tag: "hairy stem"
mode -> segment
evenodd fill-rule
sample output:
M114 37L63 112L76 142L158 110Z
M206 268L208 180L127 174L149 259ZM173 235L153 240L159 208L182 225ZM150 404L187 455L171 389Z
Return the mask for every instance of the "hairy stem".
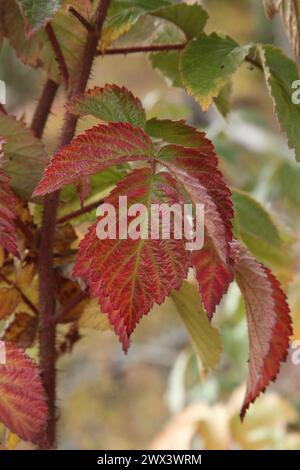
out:
M51 23L48 23L45 28L50 42L52 46L62 77L66 88L68 88L69 78L69 73L67 67L62 50L58 41L55 33L52 27Z
M57 192L45 197L44 212L41 234L40 252L39 273L40 284L39 288L40 292L40 364L44 386L47 394L49 411L49 416L46 435L47 433L48 446L54 449L56 441L56 414L55 410L56 386L56 350L55 346L56 334L55 322L52 321L55 314L55 299L54 282L53 259L53 252L56 218L59 199L59 192ZM70 94L70 98L85 91L97 50L100 35L107 12L111 0L102 0L99 4L92 22L93 28L88 34L87 41L84 49L81 63ZM65 118L65 122L63 127L60 148L69 144L73 138L75 133L78 120L79 117L67 112Z
M33 133L37 138L41 138L48 118L49 114L57 92L59 85L51 79L48 79L44 87L42 94L40 98L32 120L31 129Z

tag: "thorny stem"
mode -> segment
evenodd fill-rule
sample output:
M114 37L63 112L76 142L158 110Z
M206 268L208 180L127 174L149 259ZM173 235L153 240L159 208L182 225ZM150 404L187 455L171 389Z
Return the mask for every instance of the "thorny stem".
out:
M70 7L69 5L69 11L85 28L89 31L93 30L92 29L92 26L90 22L85 18L84 18L78 10L71 5Z
M55 33L52 27L51 23L48 23L45 28L50 42L52 46L54 53L58 63L59 69L63 78L66 89L68 88L69 79L69 75L68 71L63 54Z
M53 259L53 251L55 230L57 210L59 201L59 192L57 192L45 197L44 206L44 213L42 225L40 249L39 276L40 283L39 287L40 295L40 365L42 373L42 377L48 400L49 415L46 433L49 448L54 448L56 441L56 412L55 408L56 396L56 348L55 346L56 334L55 322L52 321L55 314L55 297L54 282ZM81 62L69 98L71 98L85 91L92 67L97 51L98 42L111 0L101 0L98 6L92 21L93 29L89 31ZM69 144L74 137L78 120L78 116L66 112L65 121L62 131L62 136L60 144L60 148Z
M59 85L51 79L48 79L44 87L42 94L40 98L32 120L31 129L36 138L41 138L48 118L49 114L57 92Z

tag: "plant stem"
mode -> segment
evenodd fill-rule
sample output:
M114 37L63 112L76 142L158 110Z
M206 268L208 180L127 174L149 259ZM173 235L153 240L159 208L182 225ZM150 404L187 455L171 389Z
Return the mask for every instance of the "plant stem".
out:
M108 49L104 52L98 51L98 55L113 55L138 53L165 52L177 50L183 50L187 43L185 42L183 43L173 44L147 45L128 47L114 48Z
M57 224L63 224L75 218L88 213L96 209L102 204L103 204L103 199L100 199L100 200L93 202L89 204L84 207L65 215L57 220Z
M42 373L42 377L48 400L49 415L46 433L49 448L54 448L56 441L56 414L55 410L56 386L56 348L55 346L56 334L55 322L52 321L55 314L55 299L54 282L53 259L53 252L56 218L59 199L59 192L57 192L45 197L43 222L42 223L39 266L40 314L40 365ZM85 91L95 57L97 52L97 48L102 28L111 0L103 0L99 3L92 22L93 30L89 31L80 66L72 89L70 95L71 98ZM67 112L65 118L65 122L63 127L60 148L69 144L74 137L78 120L78 116L72 114Z
M52 46L59 67L66 89L68 88L69 78L69 74L65 60L60 45L58 41L55 33L52 27L51 23L48 23L45 28L50 42Z
M51 79L48 79L44 87L42 94L40 98L34 115L32 120L31 129L36 138L41 138L48 118L49 114L57 92L59 85Z

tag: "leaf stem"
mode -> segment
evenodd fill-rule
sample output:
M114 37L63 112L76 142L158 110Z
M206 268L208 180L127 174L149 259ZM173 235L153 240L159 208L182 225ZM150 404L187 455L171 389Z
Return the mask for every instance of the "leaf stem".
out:
M49 415L46 433L49 448L54 448L56 441L56 337L56 329L53 320L55 313L55 292L54 285L53 252L56 218L59 200L59 192L54 193L45 197L44 204L44 211L41 234L40 253L39 272L40 286L39 284L40 298L40 365L42 373L42 377L48 400ZM75 79L69 98L71 98L85 91L97 50L99 39L111 0L101 0L98 6L92 21L93 30L89 31L80 66L77 72ZM69 144L73 138L75 134L77 123L79 118L71 113L67 112L65 118L60 144L60 148Z
M99 55L115 55L124 54L124 55L136 53L142 53L161 52L165 52L177 50L182 50L186 47L187 43L185 41L184 43L172 44L148 45L149 46L140 45L142 46L124 47L107 49L107 50L103 52L99 49L97 53Z
M45 28L50 42L52 46L55 56L57 60L60 71L65 85L66 89L68 88L69 80L69 74L65 60L59 43L57 39L56 35L50 22L46 25L46 27Z

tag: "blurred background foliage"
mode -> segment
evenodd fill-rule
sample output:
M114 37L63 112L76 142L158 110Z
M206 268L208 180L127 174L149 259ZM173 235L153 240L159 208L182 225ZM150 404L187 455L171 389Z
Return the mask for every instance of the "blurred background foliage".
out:
M85 328L81 329L81 341L76 342L71 355L65 354L59 362L59 399L60 419L58 425L59 449L127 449L132 448L183 449L196 448L219 449L300 449L300 366L293 365L289 357L276 384L251 408L242 426L238 417L247 371L247 334L243 304L237 287L233 284L227 297L219 307L213 322L220 332L223 344L221 364L207 375L199 365L172 300L168 300L145 318L138 328L128 355L124 356L114 334ZM300 169L279 130L261 72L246 64L233 76L230 111L225 119L215 107L205 114L182 89L168 86L162 76L151 68L147 55L136 55L98 58L89 86L113 83L125 86L142 99L149 117L184 119L208 132L216 147L223 173L234 192L234 202L237 215L234 225L235 230L258 258L273 269L288 291L294 321L295 339L300 339ZM291 55L279 20L269 21L265 18L261 0L207 0L202 2L210 17L206 30L227 33L240 43L267 42L278 45ZM29 122L44 81L44 75L21 64L6 42L0 56L0 77L8 86L8 110ZM50 154L56 148L63 116L64 102L62 93L56 101L46 130L45 139ZM125 171L126 167L119 171L111 170L93 184L92 201L104 196ZM153 20L145 17L119 43L136 44L147 36L153 37ZM63 192L60 216L78 207L78 201L71 187ZM76 226L77 234L83 234L92 214L78 220ZM96 121L89 117L84 123L88 128ZM59 334L64 339L67 327L61 327ZM40 215L37 209L34 218L39 219ZM78 132L85 128L80 122Z

